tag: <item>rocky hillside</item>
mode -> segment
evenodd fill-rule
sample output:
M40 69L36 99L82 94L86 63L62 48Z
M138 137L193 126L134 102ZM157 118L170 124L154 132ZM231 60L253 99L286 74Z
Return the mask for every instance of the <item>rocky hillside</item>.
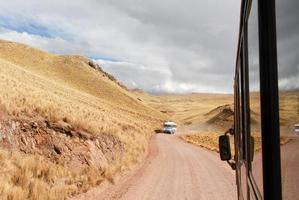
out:
M0 45L0 163L0 177L2 181L0 185L0 199L62 199L83 192L107 179L111 181L116 173L139 161L146 152L149 139L157 125L164 119L164 115L145 104L123 86L111 75L103 71L99 65L82 56L64 56L47 53L25 45L1 40Z

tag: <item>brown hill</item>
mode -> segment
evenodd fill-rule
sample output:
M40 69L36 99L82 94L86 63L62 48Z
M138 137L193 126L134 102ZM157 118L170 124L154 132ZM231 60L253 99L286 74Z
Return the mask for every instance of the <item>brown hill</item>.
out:
M191 130L189 126L197 130L201 125L207 124L213 128L232 126L233 114L232 104L233 100L233 94L211 94L199 93L176 95L178 94L154 96L140 90L129 90L120 83L112 76L102 70L101 66L82 56L70 56L50 54L22 44L0 40L0 166L0 178L2 182L0 189L5 195L2 199L46 199L50 197L54 199L63 199L81 192L101 183L105 179L113 180L115 174L141 159L147 151L149 138L165 119L174 120L181 126L188 126L187 131ZM280 96L280 113L282 125L292 127L293 123L298 122L299 92L282 92ZM256 92L250 95L252 121L259 123L259 97Z
M209 112L204 115L208 118L207 119L206 123L217 127L220 128L229 129L227 128L233 127L234 117L234 105L232 104L225 104L227 105L218 106L217 108L213 109ZM253 111L251 109L251 124L256 126L257 122L254 118L257 114Z
M124 107L129 108L135 111L139 109L143 112L147 110L151 115L153 110L137 101L124 86L120 85L113 76L105 72L97 65L85 57L79 56L70 56L50 54L42 51L22 44L0 40L0 58L5 60L41 77L45 78L49 80L94 96L106 101L105 103L121 105ZM92 68L98 69L96 71Z
M234 116L233 105L227 104L226 105L220 106L216 108L205 114L208 120L207 119L206 123L215 125L222 126L225 124L228 125L232 125L233 123Z
M64 56L52 54L21 44L0 40L0 132L4 134L0 138L0 160L1 166L5 166L6 173L0 173L1 184L0 189L9 199L46 199L50 196L54 199L61 199L79 192L83 192L89 188L99 184L106 178L111 179L116 172L138 161L146 151L149 139L157 125L164 119L163 114L145 104L124 87L112 76L105 72L97 65L85 57L79 56ZM59 183L60 187L53 187Z
M204 115L216 107L220 105L231 104L233 101L233 96L230 94L210 94L204 93L182 94L162 95L156 96L145 94L143 95L139 93L138 95L145 103L154 108L162 113L167 115L170 119L175 121L181 125L185 126L186 125L198 125L206 122L207 118L208 117Z

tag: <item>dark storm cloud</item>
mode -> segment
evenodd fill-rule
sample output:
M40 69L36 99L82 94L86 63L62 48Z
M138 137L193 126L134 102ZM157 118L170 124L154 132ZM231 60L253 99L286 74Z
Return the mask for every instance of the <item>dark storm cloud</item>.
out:
M201 91L222 92L232 92L234 68L238 29L239 11L239 1L235 0L220 1L216 0L205 1L201 0L191 0L187 1L171 0L156 1L126 0L119 1L113 0L90 1L75 0L70 3L64 3L58 0L46 1L36 1L32 0L24 1L19 0L9 1L0 0L0 5L3 11L0 15L9 16L15 16L47 28L47 30L57 30L57 37L47 38L38 33L36 35L25 32L18 32L18 27L14 30L0 29L0 37L30 44L54 52L83 54L87 56L101 58L106 57L116 62L99 61L105 70L111 72L130 87L140 87L148 91L163 92L197 92ZM76 39L69 40L59 35L70 35Z
M299 0L277 0L277 27L278 49L279 78L281 81L281 85L280 85L282 89L299 89L299 11L298 13L299 7Z
M281 90L298 89L299 87L299 11L299 1L295 0L276 0L277 30L277 40L278 62L278 67L279 85ZM256 0L253 3L249 21L249 26L248 30L249 36L249 56L250 78L252 90L256 90L259 86L258 82L259 78L258 63L259 65L258 56L258 28L257 13L257 9Z
M220 9L218 1L209 1L209 3L198 1L189 1L186 3L177 0L167 1L133 1L125 0L123 1L108 1L110 2L114 2L114 5L122 11L145 26L150 30L149 34L153 35L159 38L158 42L161 44L184 47L184 49L197 50L201 49L207 41L209 39L217 40L218 37L220 41L222 41L218 34L224 29L225 30L224 26L230 26L238 19L234 19L234 15L230 16L231 11L230 8L234 6L231 1L223 5L224 7ZM132 36L137 37L142 37L140 34L136 35L133 30ZM230 32L229 34L234 34L234 32ZM227 4L227 10L225 8ZM233 12L237 13L238 11Z
M209 83L220 90L219 85L225 85L226 91L231 89L231 81L227 81L233 79L234 63L235 57L238 25L238 6L237 2L229 1L222 3L218 1L189 1L185 3L181 1L155 1L139 2L127 0L120 3L117 1L112 1L118 9L127 14L148 27L149 33L155 35L155 42L159 45L163 45L165 49L163 53L167 58L173 79L187 83ZM219 79L218 73L222 74L220 76L227 75ZM133 36L138 38L138 34Z

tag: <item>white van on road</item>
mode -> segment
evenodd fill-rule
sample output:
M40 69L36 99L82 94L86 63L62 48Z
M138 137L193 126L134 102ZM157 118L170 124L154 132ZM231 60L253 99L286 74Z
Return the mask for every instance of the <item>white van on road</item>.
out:
M164 126L163 131L164 133L173 134L176 132L177 128L177 126L175 122L170 121L166 121L163 126Z

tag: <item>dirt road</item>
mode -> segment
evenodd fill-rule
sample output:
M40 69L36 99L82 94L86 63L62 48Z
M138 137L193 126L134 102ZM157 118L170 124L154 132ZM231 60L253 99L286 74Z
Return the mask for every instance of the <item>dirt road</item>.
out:
M133 175L122 182L110 187L103 191L93 191L81 196L82 197L77 199L106 199L141 200L199 200L236 199L235 177L233 172L225 162L221 162L217 153L200 148L187 143L179 139L176 135L159 134L155 136L152 146L151 147L149 157L144 165Z
M282 174L282 183L283 199L287 200L298 199L299 199L299 189L298 191L299 182L299 139L298 137L294 137L292 141L286 145L282 146L281 148L281 152Z
M289 134L284 136L286 136L292 139L289 143L281 146L281 165L282 191L284 200L290 200L299 199L299 189L298 191L299 182L299 137L292 134ZM261 193L263 192L262 179L263 174L262 169L262 152L258 151L255 155L253 164L252 165L254 178L259 188Z

